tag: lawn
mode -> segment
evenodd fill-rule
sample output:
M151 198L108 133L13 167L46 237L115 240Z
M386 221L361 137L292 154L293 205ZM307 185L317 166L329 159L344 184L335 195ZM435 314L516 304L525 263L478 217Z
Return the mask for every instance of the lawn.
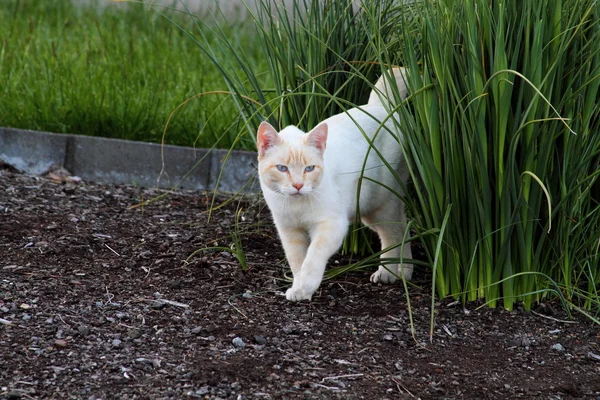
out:
M201 93L227 88L214 64L200 50L194 41L201 40L213 46L218 38L210 32L217 26L218 15L204 14L197 19L204 24L195 24L190 16L170 8L131 3L119 4L105 1L76 6L65 0L3 0L0 6L0 79L4 84L0 86L0 126L156 142L161 142L168 117L183 102ZM221 137L220 147L228 148L237 134L237 112L229 96L220 93L195 98L177 111L170 122L164 139L165 143L210 148ZM249 23L238 23L234 32L221 23L223 37L240 44L248 53L258 49L252 38L253 26ZM254 57L252 68L261 69L261 57ZM241 141L237 147L251 147L254 143Z

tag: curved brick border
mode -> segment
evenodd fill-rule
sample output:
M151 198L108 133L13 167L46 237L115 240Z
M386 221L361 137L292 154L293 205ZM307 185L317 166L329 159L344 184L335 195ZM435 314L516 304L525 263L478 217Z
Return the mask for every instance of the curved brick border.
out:
M183 147L95 137L51 133L8 128L0 128L0 159L12 165L23 172L33 174L42 174L54 165L62 166L74 176L78 176L84 180L103 183L132 184L148 187L172 188L181 181L178 187L195 190L217 190L227 192L257 193L259 189L255 168L256 162L256 152L198 149ZM163 169L162 154L164 154L164 171Z

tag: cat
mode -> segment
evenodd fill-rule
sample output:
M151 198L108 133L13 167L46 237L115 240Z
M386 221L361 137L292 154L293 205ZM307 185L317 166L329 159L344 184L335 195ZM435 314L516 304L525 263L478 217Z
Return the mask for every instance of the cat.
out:
M360 181L360 193L358 201L360 220L379 235L382 249L399 244L404 237L406 222L403 202L390 189L402 194L402 186L398 181L406 182L409 175L401 150L401 135L390 116L388 99L394 99L386 79L383 75L374 86L367 104L328 118L306 134L295 126L288 126L279 132L267 122L260 123L257 134L259 180L264 197L271 212L293 275L293 283L286 293L286 298L291 301L310 300L320 285L328 260L341 246L351 223L357 217L357 192ZM400 270L406 280L412 277L413 265L386 264L371 275L371 282L394 283ZM393 73L401 99L407 98L404 68L394 68ZM397 246L381 255L382 258L400 258L401 248ZM405 242L402 253L403 258L412 259L410 244ZM383 163L378 153L396 170L397 178ZM373 141L372 149L365 137Z

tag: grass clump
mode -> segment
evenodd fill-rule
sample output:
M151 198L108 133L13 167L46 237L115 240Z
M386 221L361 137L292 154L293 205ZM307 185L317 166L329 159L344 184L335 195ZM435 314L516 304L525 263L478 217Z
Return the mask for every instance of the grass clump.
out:
M510 309L519 300L528 308L550 295L590 307L598 307L597 287L600 282L600 211L599 202L600 122L599 116L600 56L600 11L595 1L551 0L533 2L477 1L467 2L439 1L422 3L419 15L421 23L419 41L405 34L405 61L412 71L410 82L413 92L414 113L404 113L403 127L407 137L406 152L411 164L416 189L415 220L423 228L440 227L447 209L452 207L436 276L438 295L458 295L464 300L484 299L492 306L501 298L503 306ZM432 240L426 248L434 249Z
M248 124L241 136L252 136L259 121L266 117L277 126L293 123L307 130L329 115L362 103L374 72L385 70L385 65L400 64L409 68L410 106L399 105L400 127L405 134L404 151L410 164L414 190L407 202L413 217L413 227L423 242L432 270L438 297L454 296L464 301L483 300L492 307L499 303L510 310L519 301L528 309L549 297L558 298L571 308L598 310L600 275L600 171L599 109L600 63L600 9L594 0L545 0L537 2L508 2L500 0L383 2L363 0L353 9L351 1L327 3L299 0L287 11L271 1L262 0L260 11L253 16L274 86L271 91L266 91L242 52L236 53L237 44L220 38L234 56L227 60L238 67L239 75L222 70L231 92L240 99L251 96L257 102L239 101L239 109ZM217 49L199 41L202 51L213 54Z
M259 46L248 49L242 41L230 40L223 29L213 29L210 35L203 33L208 26L206 20L192 16L197 29L189 34L205 56L216 64L224 78L229 91L237 100L240 113L245 119L248 136L254 141L254 134L260 122L267 119L275 126L281 127L292 124L306 130L325 118L341 111L366 102L371 88L369 81L374 79L380 68L372 61L376 59L375 48L365 45L369 37L366 32L370 27L370 14L380 15L380 34L390 38L393 33L393 16L399 14L395 1L389 0L369 3L371 13L366 13L354 2L348 1L322 2L315 0L297 0L288 9L276 1L259 1L257 10L249 8L248 13L256 28L255 41ZM256 56L264 62L264 68L253 68L252 61Z
M3 0L0 6L0 81L5 82L0 87L0 126L13 127L63 133L70 133L155 142L161 142L164 128L171 112L185 100L199 93L222 88L222 77L211 63L199 55L193 42L185 36L191 22L185 15L168 7L150 6L145 4L90 1L89 5L63 0ZM237 133L229 127L237 112L232 103L216 96L202 96L178 110L171 120L165 139L166 143L210 148L221 138L223 147L230 147ZM239 39L245 46L252 46L248 25L240 24L236 30L222 31L229 40ZM183 24L183 32L161 14ZM260 68L254 61L250 61L250 67Z

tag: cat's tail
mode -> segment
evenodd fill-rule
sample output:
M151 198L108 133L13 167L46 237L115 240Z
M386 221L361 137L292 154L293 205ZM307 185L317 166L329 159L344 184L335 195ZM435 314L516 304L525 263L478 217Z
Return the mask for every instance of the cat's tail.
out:
M382 75L376 83L371 93L367 105L387 105L395 103L394 91L392 89L386 75ZM401 67L393 67L392 72L397 86L398 94L400 95L400 99L403 100L408 96L407 80L405 68Z

